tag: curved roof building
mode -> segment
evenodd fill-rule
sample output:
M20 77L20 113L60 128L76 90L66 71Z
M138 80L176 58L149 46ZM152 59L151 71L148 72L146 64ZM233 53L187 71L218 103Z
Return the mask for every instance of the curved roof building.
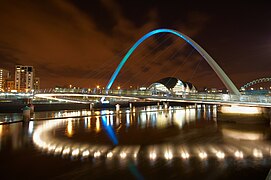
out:
M151 84L148 89L151 91L156 94L157 93L171 94L180 95L189 93L193 93L197 92L196 88L189 82L185 82L181 80L174 77L167 77L162 79L161 79Z

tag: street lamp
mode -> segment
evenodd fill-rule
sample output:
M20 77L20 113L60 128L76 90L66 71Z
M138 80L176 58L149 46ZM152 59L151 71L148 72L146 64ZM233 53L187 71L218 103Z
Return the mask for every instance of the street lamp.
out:
M118 86L117 89L120 90L120 86Z

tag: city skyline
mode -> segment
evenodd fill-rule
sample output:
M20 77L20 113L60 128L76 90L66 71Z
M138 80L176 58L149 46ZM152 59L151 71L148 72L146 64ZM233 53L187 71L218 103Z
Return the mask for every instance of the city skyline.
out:
M217 62L224 70L235 84L239 87L254 79L271 76L269 72L271 53L270 49L271 33L271 25L269 18L271 14L266 3L253 3L215 4L195 2L170 2L166 4L161 1L99 1L82 1L40 2L25 2L15 1L3 2L0 8L0 22L2 26L0 36L0 61L3 68L12 71L16 64L23 64L35 67L37 74L42 80L42 88L54 87L58 85L70 85L85 87L93 87L97 85L105 86L111 75L126 52L140 37L150 31L161 27L175 29L189 36L202 46ZM203 59L188 45L183 41L171 36L162 35L150 39L140 47L127 63L117 79L114 87L125 84L125 86L150 84L156 80L170 76L177 77L186 81L191 81L196 87L223 87L221 82L213 71Z

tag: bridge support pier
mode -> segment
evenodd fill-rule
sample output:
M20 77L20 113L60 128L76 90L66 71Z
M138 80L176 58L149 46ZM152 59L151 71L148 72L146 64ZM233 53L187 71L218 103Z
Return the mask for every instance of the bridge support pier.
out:
M26 105L23 109L23 121L25 122L29 122L30 118L31 111L29 107L27 106Z
M164 105L164 109L168 109L168 102L164 102L163 105Z
M116 111L119 112L120 108L120 106L121 105L117 104L114 106L116 107Z
M91 102L89 105L89 109L92 110L93 108L93 104Z

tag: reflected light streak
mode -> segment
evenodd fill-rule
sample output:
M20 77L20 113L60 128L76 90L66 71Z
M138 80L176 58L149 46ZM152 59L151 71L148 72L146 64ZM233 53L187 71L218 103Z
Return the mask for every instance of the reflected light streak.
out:
M181 156L183 159L188 159L190 157L189 153L185 152L183 152L182 151Z
M110 152L107 154L107 158L112 158L113 156L113 154L114 153Z
M224 153L220 151L219 150L216 154L216 156L220 159L224 159L225 157L225 153Z
M164 157L168 160L172 159L173 157L173 155L171 151L167 151L164 153Z
M238 106L234 105L232 106L222 106L221 108L221 112L224 113L239 114L261 114L262 112L260 107L252 107Z
M55 149L54 153L56 154L60 154L63 148L61 146L56 148Z
M257 158L262 158L263 156L262 151L258 149L253 149L253 156Z
M3 130L3 125L0 125L0 138L2 136Z
M101 156L101 152L99 151L95 152L94 155L95 159L96 157L100 157Z
M113 153L118 154L121 159L127 158L128 156L132 158L137 158L139 153L142 154L142 152L139 152L140 148L140 145L115 146L111 146L90 144L84 144L69 142L70 141L65 142L61 139L54 139L50 131L55 128L59 126L65 127L69 121L71 124L73 121L66 119L67 120L62 120L46 121L42 124L35 128L33 134L33 140L34 144L44 152L48 154L61 155L63 158L69 156L72 158L77 157L88 157L91 153L94 157L98 157L104 154L108 158L113 157ZM169 148L165 149L164 153L160 152L161 149L164 149L165 145L152 145L148 146L152 149L145 151L143 148L144 153L147 153L150 159L154 160L159 157L164 158L169 160L173 158L181 155L181 158L186 159L195 156L204 159L215 156L220 159L224 159L226 155L229 156L233 156L236 158L244 158L244 153L240 150L245 150L245 154L249 157L249 154L256 158L263 158L265 152L269 152L271 148L269 143L263 146L262 142L258 144L256 140L253 144L254 147L251 147L251 144L243 143L237 144L233 146L229 149L228 147L216 145L217 146L210 145L209 151L205 151L202 149L206 149L207 144L201 145L197 145L198 151L192 151L189 155L187 149L194 149L196 147L183 148L179 149L179 144L166 144ZM210 154L206 153L210 151Z
M207 154L206 152L201 152L200 151L199 156L201 159L206 159L208 155Z
M260 133L252 132L244 132L236 130L227 129L223 128L222 130L222 134L225 136L227 136L234 139L243 140L251 140L256 141L254 140L259 140L263 139L264 135Z
M86 150L82 152L82 157L88 157L90 153L88 150Z
M234 154L235 157L238 158L243 158L243 156L244 156L242 151L236 151Z
M28 132L30 136L33 133L33 129L34 129L34 121L31 121L29 122ZM0 132L0 135L1 135L1 132ZM1 128L0 128L1 129ZM1 130L0 130L1 131Z
M100 126L99 117L96 117L96 132L99 132L101 130Z
M149 154L149 158L152 160L155 160L157 156L156 152L152 152Z
M80 151L78 150L80 149L76 149L72 151L72 156L78 156Z
M109 137L111 141L112 141L114 145L117 145L118 144L118 140L115 133L113 128L109 125L107 125L107 120L106 116L101 115L103 116L101 116L102 120L102 124L104 129L106 133ZM103 115L103 110L102 113Z
M72 137L73 135L73 129L72 124L72 120L69 120L67 125L66 132L68 133L66 133L68 137Z
M125 152L121 152L120 155L121 158L124 159L126 158L127 154Z
M65 148L62 153L64 155L66 155L70 153L70 148Z

